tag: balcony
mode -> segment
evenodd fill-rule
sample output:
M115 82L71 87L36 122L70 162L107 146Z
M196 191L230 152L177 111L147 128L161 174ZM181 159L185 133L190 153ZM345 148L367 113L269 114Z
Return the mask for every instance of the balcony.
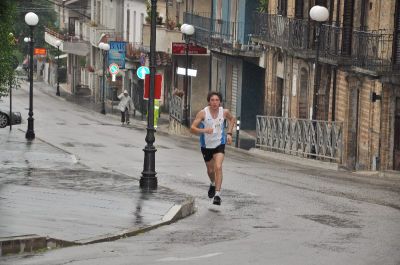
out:
M76 20L75 23L75 35L80 39L84 41L90 42L90 31L93 26L91 23L80 21L82 20Z
M353 29L349 46L351 49L350 54L343 53L343 45L342 41L344 32L343 28L332 25L325 24L321 26L320 35L320 60L325 63L349 67L357 71L366 72L375 75L379 75L392 73L393 65L392 55L393 33L384 30L372 31L364 31ZM275 47L281 48L300 58L311 59L315 58L315 23L312 21L290 18L281 16L262 13L255 13L254 18L254 31L252 35L252 41Z
M120 32L116 32L115 30L107 28L103 26L97 26L93 27L94 26L90 27L90 41L91 45L97 47L98 45L101 41L105 42L110 41L123 41L123 34Z
M352 40L352 52L351 59L352 57L353 66L356 67L380 73L386 73L390 72L399 74L399 71L392 71L394 68L394 64L392 55L393 49L392 50L393 40L393 33L385 30L371 31L362 31L354 30Z
M170 53L168 54L172 53L172 42L182 42L182 33L178 30L170 30L163 26L157 26L156 29L156 34L157 38L156 45L156 51L161 52ZM148 47L150 46L150 24L144 24L143 27L143 46Z
M61 43L60 50L66 53L81 56L86 56L89 52L89 46L88 42L80 40L80 39L74 36L69 36L50 29L49 28L45 28L45 41L49 44L55 47L56 47L56 41L60 39Z
M247 32L250 25L243 22L229 21L211 18L196 14L184 13L184 19L185 23L189 23L195 27L195 33L191 38L195 43L209 48L209 49L230 54L257 57L261 55L259 47L248 45L249 39Z

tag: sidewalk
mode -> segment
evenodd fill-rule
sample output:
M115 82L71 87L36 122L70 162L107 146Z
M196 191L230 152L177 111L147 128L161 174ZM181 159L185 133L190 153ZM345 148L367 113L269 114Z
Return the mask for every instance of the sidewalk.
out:
M138 180L128 176L114 173L92 171L85 166L78 163L74 155L57 148L37 138L31 142L26 141L24 132L16 125L11 132L5 129L0 131L0 256L15 253L29 252L39 249L48 249L65 246L87 244L118 239L122 237L134 235L175 221L191 214L194 210L194 199L189 196L161 187L154 193L141 192Z

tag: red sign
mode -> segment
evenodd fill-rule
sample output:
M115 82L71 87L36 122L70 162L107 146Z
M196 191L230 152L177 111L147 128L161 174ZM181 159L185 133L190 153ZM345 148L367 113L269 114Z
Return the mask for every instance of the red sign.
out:
M179 43L173 42L172 45L172 54L185 54L186 48L186 44L184 43ZM191 54L207 54L207 49L203 47L191 44L188 45L189 48L188 53Z
M46 56L47 53L46 48L34 48L34 55L41 55Z
M156 74L155 77L155 85L154 90L155 88L154 95L154 99L161 99L161 93L162 75L160 74ZM150 98L149 97L150 85L150 76L148 73L146 76L145 74L144 86L145 84L144 94L143 98L146 99Z

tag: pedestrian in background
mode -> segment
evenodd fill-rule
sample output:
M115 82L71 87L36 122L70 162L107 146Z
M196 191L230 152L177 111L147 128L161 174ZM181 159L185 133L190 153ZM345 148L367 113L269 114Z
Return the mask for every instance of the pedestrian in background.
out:
M129 117L130 112L134 110L135 108L132 100L130 96L129 95L127 90L123 90L125 91L118 96L118 97L120 100L118 107L118 108L121 112L121 122L123 126L126 121L126 124L130 124Z
M207 97L208 106L197 113L196 117L191 126L190 131L196 134L200 134L201 151L207 168L207 173L211 183L208 192L208 197L213 199L213 204L217 205L221 205L221 188L223 175L222 168L222 164L224 159L225 149L225 144L232 144L232 133L235 123L235 119L228 109L224 109L220 106L222 101L222 95L218 92L210 91ZM228 122L227 132L225 134L225 120L229 121Z

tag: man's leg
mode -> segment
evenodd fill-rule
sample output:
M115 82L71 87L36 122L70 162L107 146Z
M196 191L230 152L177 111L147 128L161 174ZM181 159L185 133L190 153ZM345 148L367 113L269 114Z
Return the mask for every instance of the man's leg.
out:
M209 198L213 198L215 195L215 180L214 165L214 161L212 158L210 161L206 162L207 172L208 175L210 180L210 184L208 192L208 196Z
M129 124L130 123L129 116L129 112L128 108L125 108L125 115L126 123Z
M222 163L224 159L224 153L215 153L213 156L214 164L214 168L215 180L216 190L215 195L213 200L213 204L217 205L221 205L221 193L220 195L221 189L223 175L222 172Z
M121 123L123 124L125 121L125 112L122 112L121 110Z
M213 155L214 167L214 173L216 190L217 192L221 190L222 181L223 177L222 169L222 165L224 158L224 153L216 153Z
M207 173L210 180L210 182L214 183L215 182L214 165L214 161L213 159L207 162L205 162L207 169Z

